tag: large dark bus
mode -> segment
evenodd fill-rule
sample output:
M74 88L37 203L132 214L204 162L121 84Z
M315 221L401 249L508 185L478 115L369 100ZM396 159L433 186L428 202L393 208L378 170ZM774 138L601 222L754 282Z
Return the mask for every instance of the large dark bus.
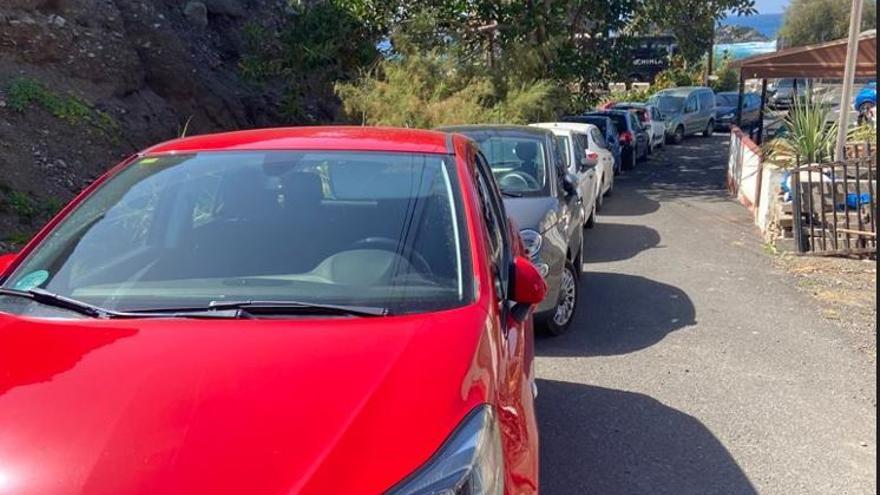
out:
M670 58L678 52L678 46L674 36L637 36L625 40L629 55L627 58L630 62L626 75L628 80L632 82L652 82L657 74L669 67Z

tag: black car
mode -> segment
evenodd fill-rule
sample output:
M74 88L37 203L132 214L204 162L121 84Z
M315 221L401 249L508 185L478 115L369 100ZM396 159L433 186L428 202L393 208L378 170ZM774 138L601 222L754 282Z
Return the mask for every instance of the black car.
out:
M591 124L596 126L602 134L605 141L614 158L613 170L616 175L620 172L622 164L622 148L619 139L619 134L616 126L611 118L604 116L578 115L562 117L560 121L565 122Z
M600 116L610 118L614 123L618 131L618 140L621 146L621 161L623 170L632 170L637 162L646 159L650 151L650 141L647 129L639 120L634 112L627 110L604 110L584 113L584 116Z
M569 327L574 315L578 297L578 279L581 273L584 212L582 201L577 191L577 179L567 172L558 142L551 131L537 127L498 125L470 125L439 128L440 131L463 134L475 141L481 151L475 160L482 160L484 156L504 198L504 208L520 229L520 234L525 250L548 284L547 298L536 308L535 322L552 335L564 333Z
M736 115L739 97L737 92L722 92L716 94L716 107L715 130L724 131L729 130L731 125L736 123ZM761 101L760 95L753 93L744 93L743 98L742 119L740 127L747 129L753 128L759 124Z

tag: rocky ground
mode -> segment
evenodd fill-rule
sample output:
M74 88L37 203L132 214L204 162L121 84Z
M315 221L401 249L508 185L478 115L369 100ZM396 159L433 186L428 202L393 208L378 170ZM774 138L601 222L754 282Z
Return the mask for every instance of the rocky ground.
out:
M770 41L767 37L754 28L750 27L742 26L722 25L716 29L715 38L715 43L732 43L755 42L761 42Z
M185 127L192 133L273 125L290 121L279 113L281 95L277 88L245 80L240 67L247 29L257 27L262 33L274 33L293 13L287 0L3 0L0 4L0 251L19 244L87 183L121 159L144 146L178 136ZM315 121L325 120L331 111L320 107L308 110Z

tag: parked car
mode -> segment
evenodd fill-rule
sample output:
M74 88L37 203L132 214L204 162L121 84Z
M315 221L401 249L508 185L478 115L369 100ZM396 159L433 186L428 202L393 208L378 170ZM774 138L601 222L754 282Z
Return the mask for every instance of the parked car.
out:
M867 122L876 122L876 81L871 81L861 88L859 92L856 95L854 101L854 107L859 113L858 119L860 123Z
M613 190L614 180L614 158L605 141L604 137L595 125L582 123L560 122L532 124L531 125L550 129L558 138L565 133L569 133L573 135L571 150L575 157L575 164L579 161L589 167L594 161L595 178L590 186L594 187L595 207L596 211L600 210L604 202L604 197ZM569 165L569 172L575 172L577 168ZM595 222L595 211L591 221ZM589 218L586 225L590 224Z
M612 153L613 159L613 168L614 174L618 174L621 170L622 164L622 147L618 136L619 134L615 125L612 119L606 116L594 115L595 116L583 115L577 115L573 116L566 116L561 118L562 122L590 124L596 126L603 138L607 149Z
M0 343L4 356L0 395L0 447L10 489L16 493L289 493L364 494L463 493L538 493L538 458L530 357L531 309L544 298L546 285L511 231L491 172L472 141L431 131L356 128L301 128L248 131L186 138L158 145L130 158L91 185L41 231L19 255L0 257Z
M562 334L570 327L578 300L578 279L581 273L584 214L584 207L577 189L577 179L566 171L552 131L526 126L474 125L442 128L447 132L463 134L477 142L503 194L505 208L519 229L526 251L548 283L547 297L536 309L535 322L552 335Z
M736 124L736 116L739 96L738 92L723 92L715 94L716 102L715 130L722 131L729 131L732 124ZM761 109L761 99L759 94L749 92L743 94L742 121L740 127L748 129L759 125Z
M714 92L709 87L679 87L665 89L655 93L648 101L657 107L667 120L667 137L672 143L679 144L688 136L702 132L707 137L713 133L715 125L715 109L716 105Z
M598 209L599 193L599 182L600 178L597 170L599 163L599 154L588 149L588 137L582 135L580 131L573 130L569 128L555 127L551 124L529 124L534 127L546 128L554 134L559 153L563 160L564 166L567 172L577 178L577 187L584 211L584 226L590 229L594 226Z
M621 161L623 170L632 170L637 162L646 159L649 153L649 138L647 130L638 120L637 116L633 112L626 110L607 110L590 112L583 115L590 116L608 117L613 121L618 131L618 138L621 148Z
M650 150L661 148L665 144L666 127L665 120L660 111L654 106L649 104L634 102L620 102L614 104L613 108L617 109L634 111L638 117L640 122L647 127L650 141Z
M791 107L793 104L795 96L799 98L806 96L808 91L808 83L807 79L782 78L778 80L772 88L767 104L769 108L776 110L785 110Z

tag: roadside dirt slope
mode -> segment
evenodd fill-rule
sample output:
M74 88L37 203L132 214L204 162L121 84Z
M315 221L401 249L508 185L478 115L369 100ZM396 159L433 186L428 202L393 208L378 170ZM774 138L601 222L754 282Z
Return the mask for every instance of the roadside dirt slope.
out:
M190 133L274 125L286 122L278 110L281 92L245 81L239 69L246 25L254 24L271 31L292 14L286 0L3 0L0 4L0 251L13 249L35 231L61 205L113 163L146 145L178 136L187 125Z

